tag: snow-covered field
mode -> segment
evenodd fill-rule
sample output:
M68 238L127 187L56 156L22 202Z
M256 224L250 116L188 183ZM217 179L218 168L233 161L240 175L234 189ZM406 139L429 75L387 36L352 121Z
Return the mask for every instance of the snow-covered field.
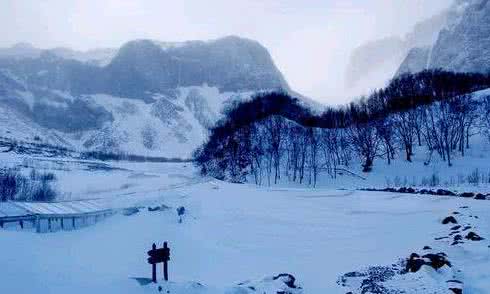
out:
M167 240L171 248L170 279L174 284L162 284L166 293L254 293L253 289L239 290L232 286L247 280L260 281L264 278L282 273L292 273L307 294L356 292L356 287L343 287L336 282L343 274L376 265L389 266L414 252L422 253L423 246L430 246L435 253L444 252L454 267L442 268L440 274L424 265L424 271L394 277L384 285L418 293L447 293L447 279L455 279L464 283L464 293L488 293L490 289L490 250L488 241L490 230L490 202L454 197L441 197L339 189L333 186L317 189L294 187L261 187L245 184L232 184L200 177L190 163L108 163L25 159L3 155L2 161L11 165L21 162L55 171L59 180L58 187L68 198L104 198L115 207L144 206L139 213L130 216L118 215L96 225L78 230L45 234L18 231L0 230L0 293L159 293L156 285L141 286L135 278L150 278L151 274L146 253L154 242L160 246ZM462 226L471 225L471 230L487 239L451 246L453 236L439 240L434 239L449 236L452 225L442 225L441 220L456 211L461 214L454 215ZM179 224L175 209L181 206L187 208L183 222ZM145 208L165 204L170 209L152 212ZM199 282L206 287L190 283Z

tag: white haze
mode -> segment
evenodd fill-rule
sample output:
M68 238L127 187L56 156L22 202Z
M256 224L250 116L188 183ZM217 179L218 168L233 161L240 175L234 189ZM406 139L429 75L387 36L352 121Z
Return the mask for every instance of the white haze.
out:
M324 103L341 103L349 100L344 88L344 73L351 50L366 41L392 35L404 35L418 21L435 14L450 5L450 0L282 0L210 0L206 1L196 0L147 0L141 1L119 0L71 0L1 0L0 8L0 46L5 47L18 42L28 42L42 48L65 46L77 49L87 49L97 47L116 47L131 39L148 38L166 41L181 41L191 39L212 39L227 35L237 35L257 40L269 49L276 63L294 90Z

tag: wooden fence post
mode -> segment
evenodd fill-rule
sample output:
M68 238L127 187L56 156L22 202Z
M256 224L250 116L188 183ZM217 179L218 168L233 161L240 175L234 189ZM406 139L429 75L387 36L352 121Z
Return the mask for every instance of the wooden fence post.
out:
M156 273L156 263L153 263L152 266L152 280L155 284L157 282ZM156 251L156 245L157 244L153 243L152 248L152 250Z
M164 279L166 281L168 281L168 258L167 258L163 261L163 265ZM163 250L164 248L164 250L169 252L169 250L167 242L164 242Z

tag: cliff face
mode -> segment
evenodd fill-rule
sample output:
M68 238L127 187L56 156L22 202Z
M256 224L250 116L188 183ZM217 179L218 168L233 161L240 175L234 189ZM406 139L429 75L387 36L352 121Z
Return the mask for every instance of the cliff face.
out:
M485 73L490 70L490 2L486 0L455 0L450 8L440 14L434 16L415 25L412 32L401 38L393 37L375 41L362 45L353 52L349 66L346 72L347 87L351 87L368 82L370 87L380 87L394 76L409 72L414 73L427 69L434 69L439 68L459 72L478 72Z
M432 69L441 68L447 70L458 72L476 72L485 73L490 71L490 2L487 0L463 0L457 1L450 12L450 17L447 25L440 32L436 41L429 46L422 48L413 48L401 65L397 74L408 72L417 72L426 69Z

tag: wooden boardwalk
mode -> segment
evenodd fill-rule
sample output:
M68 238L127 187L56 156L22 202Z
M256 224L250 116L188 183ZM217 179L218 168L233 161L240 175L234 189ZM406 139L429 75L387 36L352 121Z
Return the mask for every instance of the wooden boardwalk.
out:
M53 232L63 230L72 230L91 225L114 214L114 210L107 207L101 200L82 200L78 201L50 202L16 202L12 201L4 202L0 202L0 228L10 229L33 230L39 233Z

